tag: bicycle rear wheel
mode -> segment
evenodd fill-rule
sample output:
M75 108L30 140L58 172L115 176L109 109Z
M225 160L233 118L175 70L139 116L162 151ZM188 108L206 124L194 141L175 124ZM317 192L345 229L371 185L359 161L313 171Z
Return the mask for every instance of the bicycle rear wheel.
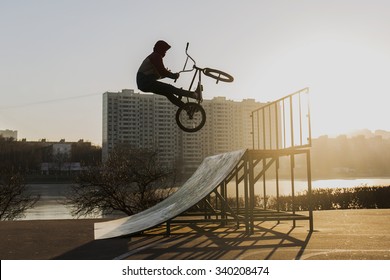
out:
M225 72L216 69L208 68L204 68L203 73L207 76L213 78L217 80L217 84L219 81L228 82L233 82L234 78L229 74Z
M195 132L200 130L204 125L206 121L206 114L203 108L200 104L192 102L188 102L183 106L178 109L176 113L176 120L177 124L183 131L188 132Z

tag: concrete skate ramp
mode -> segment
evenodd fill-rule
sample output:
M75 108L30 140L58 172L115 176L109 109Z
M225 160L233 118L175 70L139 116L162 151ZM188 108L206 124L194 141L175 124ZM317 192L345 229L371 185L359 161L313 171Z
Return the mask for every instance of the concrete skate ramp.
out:
M241 150L208 157L203 161L196 171L184 184L180 189L163 201L152 207L144 211L131 216L107 222L95 223L94 228L95 239L100 239L111 238L136 233L151 228L167 221L179 215L195 205L214 190L229 174L241 160L246 150Z

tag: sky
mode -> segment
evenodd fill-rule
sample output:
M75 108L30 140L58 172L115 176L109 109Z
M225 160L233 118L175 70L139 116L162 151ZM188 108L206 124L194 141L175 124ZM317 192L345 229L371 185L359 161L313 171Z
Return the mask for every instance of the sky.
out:
M252 97L260 102L272 101L306 87L310 88L312 136L328 135L333 136L364 128L390 130L390 124L386 116L390 91L390 1L382 0L241 0L198 0L194 1L172 0L127 0L29 0L0 0L0 129L18 130L18 139L24 138L33 141L42 139L76 141L80 139L102 145L102 94L107 91L117 92L123 89L137 89L135 79L138 68L143 59L150 54L156 40L164 39L172 46L164 59L166 67L175 72L181 70L184 63L186 42L190 43L189 51L199 66L219 69L234 75L234 83L218 83L204 79L204 99L221 96L238 101ZM187 77L183 74L174 86L187 87Z

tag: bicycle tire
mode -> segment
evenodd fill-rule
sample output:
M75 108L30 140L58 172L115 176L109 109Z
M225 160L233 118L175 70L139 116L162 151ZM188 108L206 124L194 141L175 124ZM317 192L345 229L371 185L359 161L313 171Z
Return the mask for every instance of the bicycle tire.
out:
M232 76L229 74L220 70L209 68L204 68L203 71L203 73L207 76L217 80L217 84L219 81L228 82L233 82L234 80L233 76Z
M176 121L179 128L186 132L192 133L200 130L204 125L206 121L206 114L203 108L200 104L193 102L188 102L183 106L178 109L176 113Z

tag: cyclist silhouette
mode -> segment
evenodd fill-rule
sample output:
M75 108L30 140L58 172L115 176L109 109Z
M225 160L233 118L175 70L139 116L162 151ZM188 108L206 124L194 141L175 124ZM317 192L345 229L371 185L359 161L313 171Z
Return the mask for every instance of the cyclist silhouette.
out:
M163 58L167 52L171 47L168 43L162 40L158 40L154 46L153 53L146 57L140 66L137 73L137 85L140 90L144 92L150 92L165 96L174 104L179 107L183 107L184 103L181 99L182 96L197 99L201 98L198 89L194 92L177 88L172 85L158 81L159 80L167 77L173 79L179 78L179 73L173 73L165 68L163 61Z

